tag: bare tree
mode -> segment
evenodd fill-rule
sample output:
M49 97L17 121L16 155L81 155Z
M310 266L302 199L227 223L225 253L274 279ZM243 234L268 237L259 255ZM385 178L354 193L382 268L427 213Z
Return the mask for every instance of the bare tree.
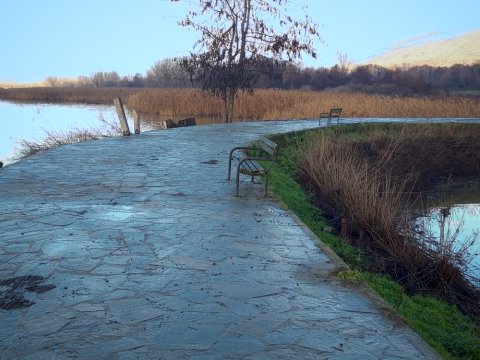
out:
M253 92L253 87L260 75L270 72L282 62L292 62L301 58L302 52L316 58L313 40L320 37L316 26L308 15L301 19L295 19L287 14L288 0L198 0L198 7L188 12L185 19L179 22L181 26L190 27L200 32L200 37L195 46L198 51L182 61L183 66L189 70L191 78L200 83L203 89L221 97L224 103L224 122L232 122L234 107L234 100L239 90ZM182 0L170 0L176 2Z
M164 88L185 87L189 85L189 80L188 75L183 67L180 66L178 62L173 59L168 58L163 60L155 62L155 63L147 72L146 80L149 85Z

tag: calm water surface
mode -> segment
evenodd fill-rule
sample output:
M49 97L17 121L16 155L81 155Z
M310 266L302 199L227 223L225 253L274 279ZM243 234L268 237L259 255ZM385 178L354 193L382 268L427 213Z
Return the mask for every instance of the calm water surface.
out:
M438 242L447 242L454 237L455 240L453 248L458 250L464 246L468 246L468 258L472 260L469 266L470 273L476 277L480 277L480 192L475 190L466 192L459 192L457 196L452 197L448 199L442 204L437 204L431 207L425 212L425 216L418 220Z
M45 138L48 132L63 133L73 129L97 129L102 127L101 118L110 123L118 124L118 119L115 110L113 106L99 105L75 105L37 104L20 104L0 101L0 160L6 164L13 162L19 144L22 140L31 141L40 141ZM133 130L133 121L130 128Z

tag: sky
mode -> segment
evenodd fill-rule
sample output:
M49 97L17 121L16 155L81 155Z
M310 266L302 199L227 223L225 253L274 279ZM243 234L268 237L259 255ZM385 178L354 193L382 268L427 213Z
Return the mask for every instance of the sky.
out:
M0 0L0 81L34 82L43 80L49 76L75 78L79 76L89 76L98 71L117 71L121 76L139 73L144 74L156 61L168 58L188 55L199 34L192 30L180 27L177 23L196 2L195 0L183 0L175 4L169 0ZM353 62L360 62L396 47L429 40L437 40L454 37L464 33L480 29L480 0L290 0L289 14L299 18L302 14L302 7L307 6L307 13L319 27L322 41L316 44L318 58L302 57L303 65L313 67L328 67L336 65L339 53L344 54Z

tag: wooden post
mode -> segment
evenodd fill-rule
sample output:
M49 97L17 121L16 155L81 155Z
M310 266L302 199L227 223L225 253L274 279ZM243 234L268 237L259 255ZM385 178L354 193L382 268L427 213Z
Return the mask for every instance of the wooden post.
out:
M134 133L136 134L140 134L140 118L138 114L135 109L132 110L132 114L134 121Z
M349 223L347 219L346 218L342 218L341 221L341 235L343 238L347 238L349 235Z
M121 99L117 97L117 98L114 99L114 102L119 119L123 135L125 136L129 136L130 132L128 124L123 105Z

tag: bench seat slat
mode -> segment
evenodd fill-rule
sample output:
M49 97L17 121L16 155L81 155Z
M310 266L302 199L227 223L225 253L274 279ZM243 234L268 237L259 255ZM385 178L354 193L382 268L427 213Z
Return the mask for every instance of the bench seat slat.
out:
M257 161L253 160L247 160L243 162L242 161L241 170L243 173L247 173L248 175L255 174L260 174L264 173L264 169L262 167Z
M279 146L272 141L267 138L263 137L262 137L260 143L259 141L259 146L266 152L271 155L274 155L276 152Z

